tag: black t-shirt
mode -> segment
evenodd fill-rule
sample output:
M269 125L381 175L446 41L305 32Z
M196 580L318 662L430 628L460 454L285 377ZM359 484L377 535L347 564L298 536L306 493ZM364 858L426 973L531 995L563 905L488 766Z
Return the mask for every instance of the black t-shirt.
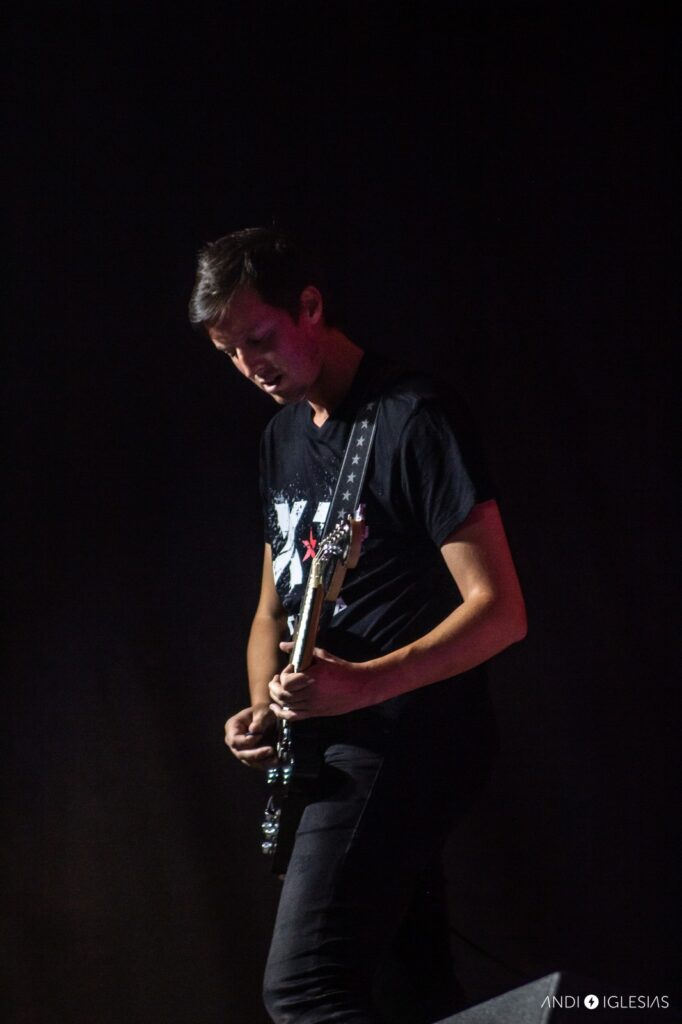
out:
M434 382L365 353L348 395L321 428L313 424L311 407L305 402L284 407L267 425L261 446L261 482L266 542L271 544L276 587L292 624L303 595L308 568L319 543L353 421L359 407L379 394L383 395L363 493L368 531L358 566L348 572L333 615L321 642L333 654L360 662L398 648L429 631L462 600L438 548L467 517L475 504L493 496L463 405L450 394L443 401Z

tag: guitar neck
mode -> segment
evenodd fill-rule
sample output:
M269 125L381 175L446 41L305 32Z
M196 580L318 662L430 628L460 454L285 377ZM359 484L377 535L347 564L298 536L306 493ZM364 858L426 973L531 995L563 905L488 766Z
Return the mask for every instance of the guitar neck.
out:
M295 671L300 672L311 664L324 598L324 591L321 582L314 579L312 573L307 585L296 631L294 638L291 662Z
M291 663L297 672L305 670L311 663L324 600L334 602L338 598L347 568L357 565L363 535L364 517L359 511L355 518L349 516L346 521L339 523L330 534L323 539L320 550L312 563L305 590L298 623L294 637Z

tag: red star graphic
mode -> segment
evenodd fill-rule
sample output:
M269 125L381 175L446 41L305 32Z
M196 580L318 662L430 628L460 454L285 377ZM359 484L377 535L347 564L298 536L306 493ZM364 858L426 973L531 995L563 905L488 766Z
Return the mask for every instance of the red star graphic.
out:
M309 535L309 539L302 542L306 550L306 553L303 559L304 562L310 558L315 557L315 550L317 546L317 540L314 536L311 527Z

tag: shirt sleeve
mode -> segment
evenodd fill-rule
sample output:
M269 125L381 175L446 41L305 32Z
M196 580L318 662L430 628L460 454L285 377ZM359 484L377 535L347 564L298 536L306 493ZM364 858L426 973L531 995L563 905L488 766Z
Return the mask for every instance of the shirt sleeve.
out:
M478 448L472 441L470 426L464 416L454 416L451 411L446 412L437 401L423 401L418 405L404 426L399 445L401 491L411 517L419 529L424 530L439 548L446 539L467 517L476 503L491 497L487 476L476 457Z

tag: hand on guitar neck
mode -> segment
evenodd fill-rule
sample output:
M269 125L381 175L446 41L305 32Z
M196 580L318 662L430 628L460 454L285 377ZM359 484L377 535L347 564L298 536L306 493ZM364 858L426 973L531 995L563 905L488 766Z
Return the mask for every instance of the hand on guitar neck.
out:
M256 685L251 685L253 704L228 719L225 726L225 742L233 754L246 766L270 768L281 762L282 727L277 728L277 719L283 720L342 713L345 707L320 706L317 686L306 696L312 679L294 669L320 669L334 664L337 676L341 666L355 667L313 647L323 602L336 600L347 568L357 562L364 529L364 519L350 517L339 523L323 540L313 562L307 583L297 630L292 643L280 643L279 648L290 656L292 664L274 674L264 689L264 670L270 663L270 673L275 666L276 637L282 622L281 608L273 583L271 552L266 548L260 609L264 612L255 616L249 643L250 664ZM329 696L344 696L337 686L329 687Z
M287 665L268 685L272 701L270 708L277 718L293 722L313 717L325 717L343 714L364 706L363 695L367 674L362 663L351 663L315 647L310 665L298 673L292 664ZM285 653L291 653L294 646L292 642L281 642L280 647ZM371 699L365 694L366 703L372 703Z

